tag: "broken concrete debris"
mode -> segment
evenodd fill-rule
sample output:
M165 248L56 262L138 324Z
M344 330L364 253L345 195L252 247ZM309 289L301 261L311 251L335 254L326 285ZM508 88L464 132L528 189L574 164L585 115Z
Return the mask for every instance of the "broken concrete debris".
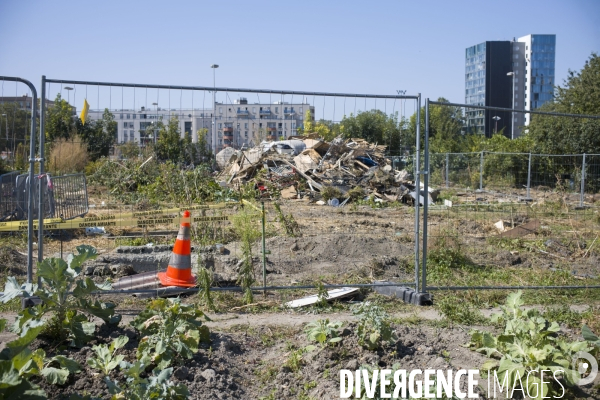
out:
M413 205L418 200L422 205L426 197L430 205L434 203L439 192L431 189L426 195L422 188L417 193L412 174L406 170L394 170L390 162L385 156L386 146L369 143L362 138L346 139L338 137L330 142L320 139L316 133L303 136L296 136L284 141L262 143L256 147L244 150L224 149L215 156L220 170L216 180L238 190L252 183L260 192L262 197L280 197L286 199L307 199L318 204L328 204L332 206L343 206L349 201L368 199L377 202L392 202L399 201ZM336 193L332 198L330 193Z

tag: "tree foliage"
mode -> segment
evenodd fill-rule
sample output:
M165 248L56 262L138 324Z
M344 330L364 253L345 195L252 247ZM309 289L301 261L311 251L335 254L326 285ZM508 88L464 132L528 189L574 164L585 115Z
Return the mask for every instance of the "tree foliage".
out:
M62 138L66 140L71 139L74 131L74 121L72 117L73 108L68 102L62 99L60 93L57 95L53 105L48 108L45 125L46 129L46 140L50 143Z
M79 118L76 120L75 125L77 133L86 144L88 153L91 161L94 161L102 157L107 157L117 135L117 123L114 119L114 115L107 109L105 109L101 120L91 121L87 121L85 126Z
M388 146L388 149L391 154L397 154L406 147L407 136L408 132L404 126L404 121L399 121L397 113L391 115L387 115L378 109L369 111L359 112L355 115L351 113L350 116L344 116L340 124L340 131L344 138L361 138L371 143Z
M538 153L553 154L567 154L600 153L600 120L595 119L533 115L529 128L529 135L534 144L534 151ZM546 111L577 114L600 115L600 57L594 52L587 61L580 72L570 71L563 87L556 87L555 101L544 104L539 111Z

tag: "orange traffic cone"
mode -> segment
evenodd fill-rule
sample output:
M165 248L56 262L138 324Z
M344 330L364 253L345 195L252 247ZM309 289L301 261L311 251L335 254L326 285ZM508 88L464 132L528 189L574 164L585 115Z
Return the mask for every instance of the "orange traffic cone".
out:
M191 237L190 212L186 210L183 214L180 227L170 260L166 272L162 272L158 273L158 278L163 286L171 286L192 287L196 286L196 279L191 272Z

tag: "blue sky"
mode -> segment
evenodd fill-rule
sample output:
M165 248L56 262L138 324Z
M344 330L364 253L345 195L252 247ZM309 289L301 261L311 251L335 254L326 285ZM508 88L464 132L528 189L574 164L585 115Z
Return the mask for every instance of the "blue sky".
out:
M47 78L138 83L213 86L211 64L217 63L216 85L226 87L380 94L395 94L398 89L436 99L441 96L456 102L464 102L464 49L487 40L509 40L532 33L557 34L556 81L562 83L569 69L580 70L592 52L600 52L600 0L514 0L346 1L303 0L299 1L177 1L140 1L0 0L0 75L17 76L30 80L38 86L43 73Z

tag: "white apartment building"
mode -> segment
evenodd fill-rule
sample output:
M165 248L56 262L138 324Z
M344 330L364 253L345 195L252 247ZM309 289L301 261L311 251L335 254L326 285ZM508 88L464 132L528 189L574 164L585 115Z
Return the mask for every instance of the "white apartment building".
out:
M154 127L158 121L162 121L165 126L171 118L178 117L179 127L182 137L187 133L191 133L193 144L198 142L197 134L202 129L207 129L206 138L208 146L212 149L212 129L213 119L216 126L216 153L226 147L243 148L252 147L263 141L269 141L283 139L297 134L297 129L302 128L306 111L310 109L313 120L315 108L307 103L298 103L290 104L286 102L262 103L249 104L246 98L238 98L233 104L221 103L216 103L214 109L165 109L158 107L147 109L142 106L139 110L127 109L117 109L111 111L118 125L117 144L132 142L142 145L155 142L158 132ZM97 120L102 118L104 110L90 110L87 117L91 120Z
M291 104L286 102L258 103L249 104L246 98L241 97L232 104L215 103L216 143L217 152L226 147L240 148L245 147L252 147L264 141L271 141L284 139L297 134L297 129L303 127L305 112L309 110L314 121L314 107L306 103L297 103Z

